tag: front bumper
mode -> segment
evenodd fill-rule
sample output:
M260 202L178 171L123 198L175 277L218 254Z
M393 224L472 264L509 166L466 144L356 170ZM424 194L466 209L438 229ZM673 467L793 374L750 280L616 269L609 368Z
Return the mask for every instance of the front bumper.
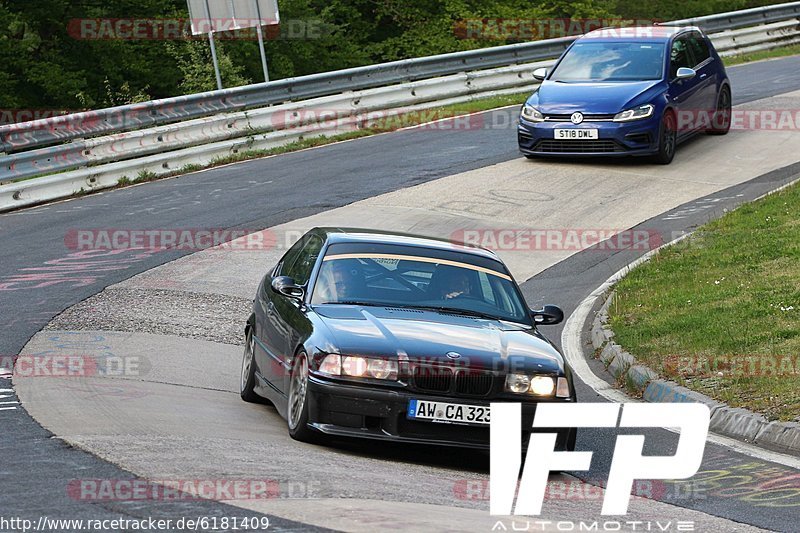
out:
M548 156L582 156L595 157L599 156L614 157L636 155L651 155L658 151L660 119L655 115L646 119L628 122L614 122L610 120L583 123L576 125L568 121L564 122L549 121L532 123L521 119L518 128L518 142L520 151L525 155ZM568 140L555 139L554 129L598 129L598 139Z
M513 401L507 398L477 398L433 395L402 390L393 390L332 382L310 375L308 386L309 427L331 436L352 437L411 443L418 443L489 450L489 426L463 425L411 420L405 417L410 399L442 401L488 406L491 402ZM536 403L526 402L521 404L523 439L530 432L536 408ZM575 429L559 429L556 449L564 449L570 442L574 445ZM572 402L572 399L553 399L544 401Z

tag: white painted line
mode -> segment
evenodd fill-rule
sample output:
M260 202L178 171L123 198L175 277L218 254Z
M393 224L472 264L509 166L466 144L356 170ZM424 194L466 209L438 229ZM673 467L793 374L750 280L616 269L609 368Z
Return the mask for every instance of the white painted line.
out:
M12 393L14 392L13 389L0 389L0 393Z
M17 401L12 401L8 402L0 402L0 405L17 405L20 403Z
M621 269L610 277L586 298L580 304L567 320L562 335L562 348L566 359L575 374L601 396L612 402L642 402L640 400L632 398L620 390L615 388L592 371L585 358L582 343L582 328L596 300L632 269L644 262L664 248L676 244L693 234L687 233L649 252ZM707 441L727 447L739 453L763 460L772 462L800 470L800 458L768 450L731 438L709 433ZM799 178L753 200L753 202L798 183ZM669 431L676 432L673 428L663 428Z
M9 410L15 410L18 408L16 407L0 407L0 411Z

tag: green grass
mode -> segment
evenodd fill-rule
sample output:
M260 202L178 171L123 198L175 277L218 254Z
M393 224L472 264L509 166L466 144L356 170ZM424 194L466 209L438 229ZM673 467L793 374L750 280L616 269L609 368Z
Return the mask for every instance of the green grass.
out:
M736 55L723 58L723 61L726 66L730 66L757 61L774 58L796 55L800 54L800 45L791 45L789 46L781 47L770 50L766 50L752 53Z
M262 149L244 150L236 153L218 157L213 159L209 164L201 168L209 168L259 158L286 153L313 147L362 137L374 134L376 132L368 128L331 136L323 136L311 137L292 142L287 144L268 149Z
M634 270L618 284L615 299L610 310L610 321L618 343L659 374L731 405L745 407L764 414L770 419L791 420L800 418L800 183L742 207L702 227L691 237L677 246L664 249L649 262ZM775 373L767 365L753 372L748 357L775 363Z

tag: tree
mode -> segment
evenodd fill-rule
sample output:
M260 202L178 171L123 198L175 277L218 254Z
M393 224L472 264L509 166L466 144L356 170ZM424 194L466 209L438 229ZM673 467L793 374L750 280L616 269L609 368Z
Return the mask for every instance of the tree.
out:
M182 75L178 85L182 94L189 94L207 91L216 90L217 86L210 45L207 41L199 40L186 40L178 43L168 42L166 46L167 51L175 60ZM241 65L236 65L225 51L225 47L221 43L216 42L216 51L223 87L227 88L242 86L252 82L242 74L244 69Z

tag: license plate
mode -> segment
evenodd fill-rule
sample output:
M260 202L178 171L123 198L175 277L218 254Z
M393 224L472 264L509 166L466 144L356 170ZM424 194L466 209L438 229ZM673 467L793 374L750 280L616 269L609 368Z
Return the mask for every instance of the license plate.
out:
M412 399L409 403L407 414L407 418L415 420L421 420L442 423L488 425L490 422L490 406L483 406L471 405Z
M599 137L597 129L577 128L572 129L554 129L554 139L598 139Z

